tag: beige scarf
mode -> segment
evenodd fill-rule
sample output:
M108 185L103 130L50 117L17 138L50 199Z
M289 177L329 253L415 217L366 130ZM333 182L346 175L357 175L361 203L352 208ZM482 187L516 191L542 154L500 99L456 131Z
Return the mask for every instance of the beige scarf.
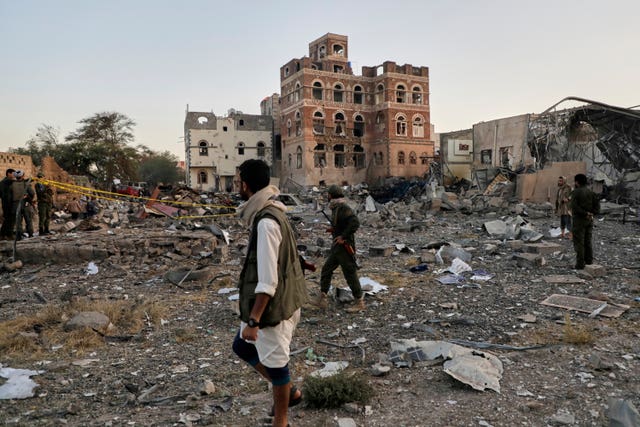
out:
M281 202L274 200L280 193L277 187L270 185L253 194L247 201L237 208L236 213L245 226L249 228L251 227L256 214L265 207L272 205L286 212L286 207Z

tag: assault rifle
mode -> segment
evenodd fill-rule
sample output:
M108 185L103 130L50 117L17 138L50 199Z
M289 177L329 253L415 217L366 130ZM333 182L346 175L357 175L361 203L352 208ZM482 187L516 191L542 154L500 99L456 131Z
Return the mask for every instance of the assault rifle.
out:
M344 241L343 245L348 254L352 257L353 261L356 262L356 266L357 265L357 261L355 255L355 251L352 245L351 246L348 242ZM324 211L324 209L320 210L320 211L325 217L329 222L332 226L326 231L332 233L334 230L334 226L331 219L329 217Z

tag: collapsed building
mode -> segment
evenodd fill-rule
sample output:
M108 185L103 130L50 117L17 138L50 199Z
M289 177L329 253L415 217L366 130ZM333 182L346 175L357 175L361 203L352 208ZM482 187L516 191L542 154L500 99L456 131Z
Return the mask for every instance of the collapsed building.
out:
M449 186L460 180L466 180L483 191L500 174L517 182L516 195L520 200L535 202L546 202L554 191L558 176L585 173L590 177L597 192L604 192L612 200L623 203L637 204L640 200L640 111L636 109L619 107L577 97L567 97L539 114L527 114L478 123L470 129L441 134L442 172L443 185ZM557 109L559 105L570 101L577 102L583 105L565 109Z

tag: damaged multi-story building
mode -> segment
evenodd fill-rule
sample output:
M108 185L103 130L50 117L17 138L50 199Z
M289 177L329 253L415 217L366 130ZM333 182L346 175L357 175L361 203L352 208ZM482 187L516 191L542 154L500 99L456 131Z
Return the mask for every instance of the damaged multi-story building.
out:
M348 36L329 33L309 43L309 55L291 60L281 67L280 122L281 146L275 149L282 154L280 183L286 186L288 181L303 186L338 183L351 184L366 183L375 184L388 177L407 177L422 176L428 169L434 154L429 99L429 68L424 66L400 65L388 60L379 66L363 66L361 76L354 75L349 58Z
M568 97L539 114L526 114L478 123L470 129L440 134L441 143L444 185L450 184L457 179L464 178L483 188L501 171L507 170L517 175L517 195L520 199L540 202L548 200L559 176L585 172L591 179L596 190L612 189L614 199L638 203L640 199L640 111L636 108L624 108L582 98ZM577 107L558 109L558 105L569 101L581 103Z
M239 191L234 182L238 166L247 159L260 158L271 164L273 156L272 149L273 119L271 115L249 115L230 109L226 117L220 117L211 112L191 112L187 110L184 125L184 133L187 186L203 191Z

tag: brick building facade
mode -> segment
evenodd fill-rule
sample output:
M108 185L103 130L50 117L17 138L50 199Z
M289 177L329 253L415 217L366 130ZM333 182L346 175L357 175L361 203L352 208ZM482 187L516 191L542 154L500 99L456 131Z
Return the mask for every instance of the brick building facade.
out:
M300 185L311 185L339 183L356 184L363 182L374 184L387 177L407 177L420 176L427 171L434 154L434 145L431 135L428 67L417 67L407 64L401 66L389 60L376 67L362 67L362 76L354 75L348 57L348 36L329 33L309 44L309 56L291 60L280 69L281 91L280 106L281 116L280 125L282 160L281 183L289 179Z

